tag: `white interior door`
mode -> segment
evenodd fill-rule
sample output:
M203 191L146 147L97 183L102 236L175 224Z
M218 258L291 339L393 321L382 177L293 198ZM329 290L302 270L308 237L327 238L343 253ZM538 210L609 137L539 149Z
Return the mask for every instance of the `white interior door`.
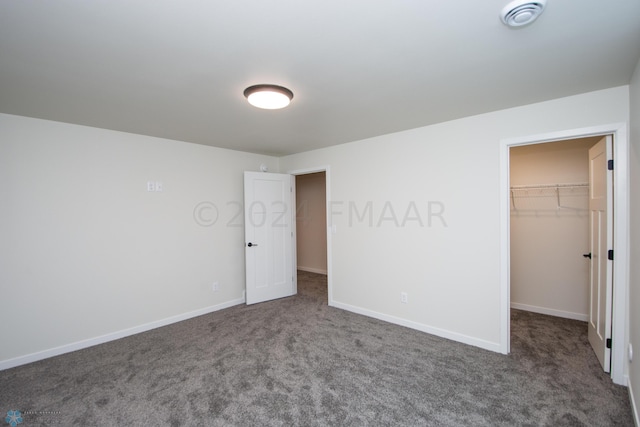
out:
M246 281L246 303L251 304L294 295L296 291L293 271L292 196L291 175L256 172L245 172L244 181L245 239Z
M612 158L612 136L606 136L589 150L589 174L590 194L589 201L590 223L590 300L588 334L589 341L593 348L605 372L610 372L611 356L610 340L611 336L612 302L612 262L608 257L608 253L612 246L613 227L612 202L612 172L608 170L608 160Z

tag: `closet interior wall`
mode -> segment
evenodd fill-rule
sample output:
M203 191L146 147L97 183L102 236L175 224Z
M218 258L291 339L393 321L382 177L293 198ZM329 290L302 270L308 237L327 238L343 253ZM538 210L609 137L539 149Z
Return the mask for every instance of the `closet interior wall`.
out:
M588 293L589 261L582 256L589 251L588 237L589 229L588 202L588 149L601 138L597 137L515 147L510 149L511 216L511 307L545 314L587 321L589 297Z
M325 172L296 175L296 224L297 268L300 270L323 274L327 274L327 240L326 235L327 231L326 212L326 177Z

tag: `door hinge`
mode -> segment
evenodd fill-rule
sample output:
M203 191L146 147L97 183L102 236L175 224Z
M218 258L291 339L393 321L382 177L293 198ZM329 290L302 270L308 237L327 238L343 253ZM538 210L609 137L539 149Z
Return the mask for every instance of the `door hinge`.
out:
M612 340L613 339L609 338L607 339L606 340L606 348L611 349L612 347Z
M612 250L608 250L608 260L614 260L614 251Z
M608 160L608 170L614 170L614 160L612 159L610 160Z

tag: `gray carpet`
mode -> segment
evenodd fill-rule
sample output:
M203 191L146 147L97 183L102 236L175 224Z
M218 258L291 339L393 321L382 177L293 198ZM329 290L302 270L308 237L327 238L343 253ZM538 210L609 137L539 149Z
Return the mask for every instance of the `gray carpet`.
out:
M23 426L46 425L116 426L132 425L275 426L305 425L454 426L633 426L627 388L613 385L610 378L602 372L586 340L586 323L513 310L512 355L506 356L442 339L420 332L328 307L325 276L300 272L298 296L251 306L238 306L123 339L24 366L0 372L0 415L13 408L23 412Z

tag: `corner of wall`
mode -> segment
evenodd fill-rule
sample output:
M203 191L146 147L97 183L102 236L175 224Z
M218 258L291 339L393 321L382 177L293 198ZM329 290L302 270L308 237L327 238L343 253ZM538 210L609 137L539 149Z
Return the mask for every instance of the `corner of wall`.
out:
M629 87L629 128L630 132L629 163L629 170L630 218L636 218L640 212L640 197L638 196L640 188L640 59L634 71ZM627 347L635 344L636 348L640 348L640 316L637 311L631 308L640 305L640 266L636 263L630 263L628 273L629 286L627 326L628 324ZM635 367L625 354L625 368L627 369L629 394L635 425L640 425L640 418L638 414L638 404L637 393L640 388L640 360L635 360ZM629 245L630 259L636 259L640 253L640 228L636 222L630 221Z

